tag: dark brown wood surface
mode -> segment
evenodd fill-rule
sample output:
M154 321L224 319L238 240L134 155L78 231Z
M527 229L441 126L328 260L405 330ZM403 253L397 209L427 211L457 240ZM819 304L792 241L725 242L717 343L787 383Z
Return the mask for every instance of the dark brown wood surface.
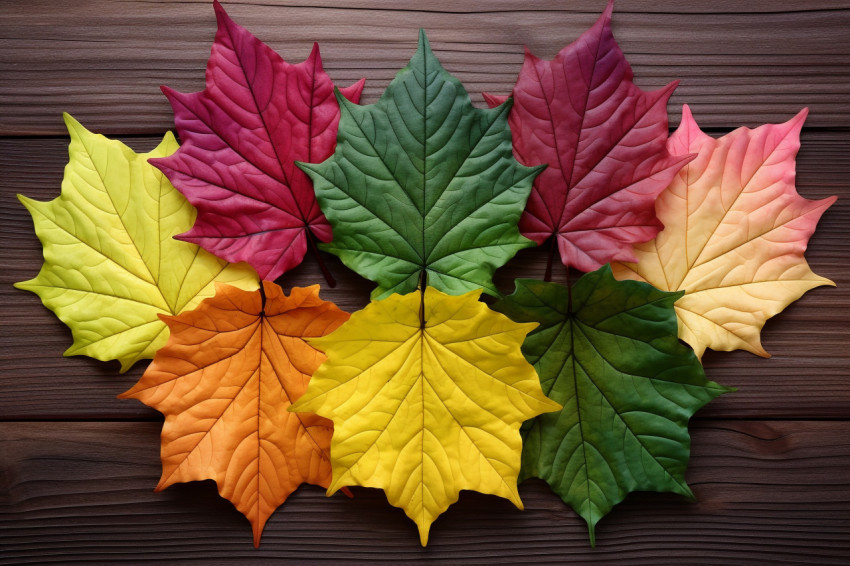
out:
M814 271L838 284L813 290L766 325L762 341L773 357L765 360L743 352L706 354L707 376L740 390L710 403L692 422L693 454L687 477L698 502L666 494L633 494L598 525L597 548L589 547L583 522L540 482L528 482L519 488L526 507L522 512L498 498L468 492L434 524L428 548L419 547L415 526L378 491L355 488L355 499L325 497L321 489L304 485L268 522L260 550L253 549L248 522L206 482L175 486L157 494L160 416L137 402L114 399L137 380L145 363L122 375L117 364L62 356L71 334L34 296L10 286L37 274L42 250L16 192L44 201L57 196L68 149L60 113L67 110L90 129L121 138L139 152L148 150L171 124L170 106L158 90L161 83L185 91L199 90L216 23L209 2L0 0L0 459L0 563L187 562L214 564L270 560L400 562L426 560L477 563L522 562L674 564L848 564L850 558L850 139L850 1L619 1L615 7L613 30L644 89L681 79L670 105L671 123L676 124L682 103L689 103L698 121L718 136L737 126L787 120L804 106L810 108L797 167L799 193L811 199L837 194L840 199L824 216L806 254ZM444 0L406 4L388 0L277 2L242 1L225 4L231 16L292 61L304 59L313 40L320 42L328 74L341 85L367 76L363 102L373 102L415 49L416 30L424 26L444 66L463 81L477 104L482 90L508 93L521 64L523 44L547 59L591 24L605 6L601 1ZM350 312L365 304L371 285L325 256L339 284L322 294ZM543 276L542 251L528 249L498 273L498 285L507 292L515 276ZM286 287L321 281L317 266L311 259L278 282Z

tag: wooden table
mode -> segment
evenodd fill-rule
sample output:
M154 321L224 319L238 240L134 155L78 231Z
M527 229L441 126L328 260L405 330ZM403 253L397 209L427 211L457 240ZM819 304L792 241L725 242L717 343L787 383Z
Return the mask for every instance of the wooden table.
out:
M709 378L740 389L711 403L692 420L693 455L687 477L698 499L695 504L670 494L634 493L598 525L596 549L590 549L584 523L541 482L531 481L519 487L526 509L521 513L505 500L468 492L434 524L428 548L419 547L415 526L378 491L355 488L355 499L325 496L322 489L304 485L268 522L260 549L253 549L248 522L217 494L211 481L179 485L157 494L160 416L138 403L114 398L135 383L146 363L120 376L117 364L62 356L71 334L32 294L11 288L12 283L33 277L41 265L41 248L16 192L44 201L58 195L68 144L60 113L67 110L91 130L121 138L138 151L147 151L171 124L171 109L158 88L163 83L182 91L200 90L216 22L209 2L1 0L0 5L0 295L2 299L0 375L0 563L194 561L209 564L263 560L400 562L431 559L485 564L503 562L726 564L783 563L842 564L850 563L850 254L850 2L843 0L722 1L622 0L615 7L613 29L643 88L657 88L676 78L682 81L669 106L674 127L685 102L708 132L719 135L737 126L785 121L806 105L811 108L797 165L799 193L813 199L839 194L839 200L824 216L806 254L815 272L836 281L838 288L816 288L766 325L762 343L775 356L765 360L744 352L707 354L704 361ZM388 0L318 0L308 3L242 0L226 4L231 16L292 61L303 60L314 40L320 41L326 69L339 85L367 76L363 102L372 103L414 51L418 27L425 27L444 66L462 80L478 105L483 90L507 94L520 67L524 45L546 59L592 24L604 7L603 1L440 0L407 4ZM365 305L370 285L327 257L339 285L322 293L350 312ZM509 291L516 274L542 277L543 254L532 249L498 272L499 287ZM315 262L310 260L278 282L286 287L321 281Z

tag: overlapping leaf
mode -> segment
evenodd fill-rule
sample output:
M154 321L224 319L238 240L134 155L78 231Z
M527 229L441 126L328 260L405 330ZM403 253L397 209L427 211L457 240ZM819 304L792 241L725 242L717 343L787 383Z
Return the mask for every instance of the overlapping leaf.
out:
M677 324L672 304L682 294L662 292L644 283L614 280L608 265L579 279L571 291L560 285L531 280L518 280L516 291L493 306L519 322L538 322L541 326L529 335L521 350L538 372L545 394L565 407L559 412L542 415L523 426L523 478L540 477L587 521L592 545L597 522L630 492L638 490L668 491L692 496L684 476L691 446L686 424L694 412L727 389L707 380L695 353L677 341Z
M457 297L446 295L429 287L424 291L424 324L420 323L421 294L395 295L365 307L334 333L310 342L326 352L328 359L315 374L305 395L290 409L313 411L334 421L335 430L332 442L333 479L328 493L350 484L384 489L391 504L402 508L418 524L422 545L426 544L431 523L466 489L503 496L521 508L516 486L521 447L519 429L521 422L543 412L559 408L542 394L534 369L523 359L519 347L532 325L515 323L478 302L480 291Z
M315 47L306 62L292 66L231 19L214 0L218 24L204 91L185 95L166 88L184 144L178 151L170 134L152 153L139 156L121 144L90 133L66 116L72 140L61 197L47 204L20 197L32 214L46 262L37 278L16 285L33 291L71 327L75 343L66 353L121 360L122 372L169 340L137 385L121 396L137 398L167 415L162 437L163 474L157 489L182 481L212 479L252 524L256 546L268 517L303 481L326 486L331 493L350 484L379 487L417 523L424 546L432 523L466 489L498 494L521 506L516 488L523 421L556 409L518 349L537 367L545 391L565 407L524 425L523 476L543 477L587 522L592 543L597 522L631 491L649 489L691 495L683 476L689 455L688 420L698 408L728 390L706 379L698 360L705 348L744 348L764 356L758 334L765 320L812 287L832 283L812 273L802 255L818 219L835 198L808 202L793 187L794 161L805 111L786 124L736 131L716 141L700 132L686 107L678 133L666 143L666 103L676 83L651 94L639 90L610 29L612 3L594 26L549 62L528 53L511 101L487 95L493 110L474 110L462 85L441 67L422 32L417 53L374 106L357 107L363 81L335 93ZM257 276L247 267L232 266L172 237L193 222L193 208L146 162L149 157L200 210L198 221L181 239L199 243L223 258L248 261L270 280L299 263L309 245L336 238L324 247L377 284L376 301L331 335L349 316L318 297L318 288L294 289L290 298L268 281L255 293L228 286L193 310L219 279L253 290ZM607 268L588 274L572 289L526 279L495 307L520 322L512 322L477 301L481 289L495 294L491 274L518 250L533 244L515 228L541 164L550 166L537 179L519 228L538 244L553 237L565 265L589 271L613 259L618 276L653 282L615 281ZM305 396L293 406L324 357L308 340L329 354ZM699 156L675 178L654 211L655 197L695 155ZM315 181L328 221L319 209L308 174ZM677 343L675 303L680 334L698 354ZM331 426L337 422L331 471Z
M683 170L657 201L658 216L666 226L656 239L637 247L638 264L614 264L616 277L644 280L660 289L686 292L676 303L680 336L701 356L706 348L721 350L744 349L762 356L768 355L760 344L760 331L767 319L779 312L809 289L832 282L813 273L804 258L804 251L822 213L835 201L835 197L814 201L800 197L795 188L795 158L800 145L799 134L807 112L803 111L784 124L762 126L753 130L740 128L716 140L701 132L686 105L683 111L682 123L669 141L670 152L698 152L698 157Z
M654 204L656 197L669 183L673 176L691 158L686 155L671 155L665 148L668 132L666 104L677 82L655 92L644 92L632 82L633 72L611 33L612 2L593 27L547 62L528 52L512 94L514 104L509 117L515 152L520 162L526 165L549 164L538 177L519 225L522 234L540 244L551 237L556 239L562 262L583 271L591 271L612 260L634 261L632 244L652 239L662 226L655 217ZM491 106L501 103L506 97L485 96Z
M278 54L229 18L220 5L215 1L218 29L207 68L205 91L184 94L162 87L171 102L182 147L172 156L152 161L199 210L194 227L178 238L198 244L227 261L247 261L265 279L272 280L301 262L312 239L331 241L331 229L317 205L311 182L294 164L295 160L321 161L333 152L340 114L332 82L323 69L317 45L305 62L293 65L285 62ZM357 103L363 86L363 80L342 92Z
M247 289L257 288L257 275L245 265L229 265L191 244L173 240L173 235L191 226L195 214L193 208L146 159L171 154L178 147L174 137L167 133L160 145L149 153L137 154L121 142L91 133L70 116L64 115L71 138L69 156L60 196L49 202L38 202L19 195L21 201L31 213L37 234L43 245L45 262L38 276L15 286L35 293L72 331L74 342L64 355L86 355L101 360L119 359L124 372L141 358L150 358L167 340L167 326L159 319L158 314L176 314L195 307L203 298L214 294L214 281L228 282Z
M157 491L179 482L214 479L222 496L230 500L252 523L255 547L259 543L264 525L271 514L303 482L328 487L332 474L328 455L333 423L314 414L286 412L287 407L305 391L311 375L326 357L308 344L305 339L328 334L349 318L332 303L319 299L318 287L294 288L288 298L277 285L264 281L264 297L259 291L248 292L226 285L219 286L217 294L192 311L164 319L171 329L171 338L136 385L120 397L135 398L165 414L162 436L163 473Z
M359 274L378 283L373 299L416 290L425 273L427 284L453 295L481 288L496 294L491 278L493 273L519 250L534 244L520 235L516 225L527 198L533 177L541 169L522 167L511 155L511 139L507 123L508 103L494 110L474 109L461 83L444 70L432 52L423 30L420 34L418 50L407 66L399 72L376 105L358 106L338 97L342 111L336 152L321 164L300 164L314 181L317 198L334 231L334 241L323 246Z

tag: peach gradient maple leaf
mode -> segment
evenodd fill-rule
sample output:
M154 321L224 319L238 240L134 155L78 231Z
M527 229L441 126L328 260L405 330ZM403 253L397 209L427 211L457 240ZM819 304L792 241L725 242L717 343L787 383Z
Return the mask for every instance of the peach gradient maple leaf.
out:
M725 351L743 349L764 357L769 355L760 344L760 331L766 321L813 287L834 283L813 273L802 255L821 215L836 200L835 196L816 201L800 197L795 188L795 158L800 146L799 135L808 110L803 110L786 123L764 125L754 129L740 128L716 140L702 132L685 105L680 126L667 143L672 153L698 153L697 157L680 172L656 202L657 215L666 227L654 240L636 246L638 262L613 264L614 276L646 281L663 291L685 290L685 295L675 303L680 335L701 357L706 348Z

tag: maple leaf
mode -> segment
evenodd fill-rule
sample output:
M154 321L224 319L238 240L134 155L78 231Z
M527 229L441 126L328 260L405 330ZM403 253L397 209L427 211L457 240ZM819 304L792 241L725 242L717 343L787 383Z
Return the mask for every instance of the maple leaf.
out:
M836 196L813 202L800 196L794 187L795 157L800 146L799 135L808 110L804 110L784 124L762 126L755 129L740 128L716 140L701 131L685 105L680 126L669 141L670 150L699 153L696 159L681 171L657 202L658 215L666 227L653 241L637 246L638 264L614 264L614 276L647 281L659 289L686 292L676 303L680 335L701 357L706 348L725 350L743 349L765 357L769 356L760 344L760 331L766 321L811 288L834 283L813 273L804 259L804 251L822 213L836 200Z
M165 414L161 452L163 471L157 492L175 483L209 479L215 480L220 493L251 521L256 547L267 519L302 482L328 487L331 476L329 449L333 423L314 414L286 412L286 408L305 391L311 375L326 357L306 342L307 338L325 335L347 320L349 315L318 296L319 287L294 288L288 298L276 284L264 281L264 295L221 284L214 298L205 299L198 308L174 317L162 317L171 330L170 340L159 352L136 386L118 397L137 399Z
M317 43L306 62L288 65L278 54L228 17L223 8L214 2L218 28L206 72L206 90L187 95L162 87L172 106L182 147L171 157L151 160L198 209L198 217L192 229L177 238L192 242L229 261L247 261L263 279L273 280L301 262L312 239L331 241L332 231L317 205L310 179L294 165L295 160L318 161L330 156L335 144L339 112L332 82L323 69ZM351 101L358 102L364 80L342 91ZM333 282L322 263L327 279Z
M522 167L511 155L511 140L506 118L510 104L494 110L475 109L461 83L444 70L432 52L424 31L420 31L418 49L406 68L399 72L375 105L357 106L338 96L342 112L335 154L321 164L299 164L314 181L317 198L333 228L334 240L321 248L339 256L348 267L379 285L372 295L374 299L415 290L425 276L427 284L447 293L459 294L483 287L489 293L497 294L491 279L494 271L521 249L535 244L519 235L516 225L538 168Z
M194 307L204 298L214 294L214 281L228 282L247 289L257 288L257 275L245 265L230 265L190 244L173 240L172 235L191 226L195 212L186 199L169 184L167 179L147 163L147 158L171 154L178 146L172 134L167 134L157 148L146 154L137 154L121 142L91 133L66 113L64 117L70 135L69 162L66 167L60 196L50 202L40 202L18 195L32 216L36 232L43 246L45 262L36 278L14 284L17 288L32 291L71 329L74 342L64 355L86 355L103 361L119 359L124 373L139 359L150 358L167 341L167 326L158 318L158 314L175 314Z
M519 348L524 336L536 325L515 323L479 303L480 289L461 296L449 296L429 287L424 291L424 324L420 324L420 292L397 295L370 304L333 333L310 343L325 351L329 359L317 370L306 393L290 410L313 411L334 421L332 448L333 479L328 490L329 495L346 484L382 488L391 504L401 508L418 524L421 544L426 546L431 523L457 499L460 490L467 489L503 496L522 508L516 485L521 453L520 422L546 411L556 410L558 406L543 395L534 369L524 360Z
M616 281L607 266L582 277L570 290L558 284L532 280L517 280L515 292L492 307L517 321L541 323L524 342L521 350L539 374L544 393L565 408L559 412L542 415L523 426L522 478L540 477L587 522L591 544L595 544L595 525L630 492L638 490L669 491L693 497L684 477L691 446L686 424L693 413L712 399L731 390L706 380L702 367L692 350L677 341L677 324L672 305L681 294L664 292L637 281Z
M665 147L668 131L666 105L677 81L655 92L645 92L632 83L633 72L611 33L612 1L593 27L549 61L541 60L526 50L524 63L512 93L514 104L509 116L515 154L520 162L527 165L545 163L549 166L538 176L519 225L522 234L540 244L551 237L555 238L563 264L587 272L613 260L634 261L632 244L652 239L662 226L655 216L654 203L657 196L691 156L672 156ZM505 98L484 94L491 107L502 102ZM546 273L549 278L555 241L553 241Z

